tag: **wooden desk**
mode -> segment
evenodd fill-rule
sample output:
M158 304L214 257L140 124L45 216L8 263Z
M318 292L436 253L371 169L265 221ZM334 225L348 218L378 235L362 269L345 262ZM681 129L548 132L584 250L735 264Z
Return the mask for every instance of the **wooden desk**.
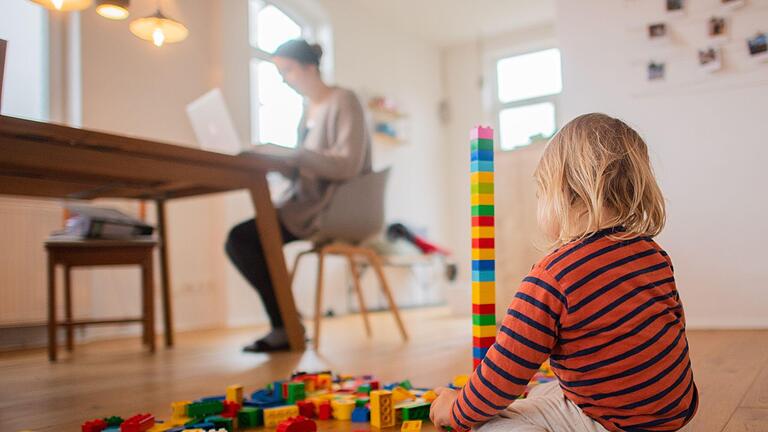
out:
M172 315L168 261L169 248L166 238L166 220L165 203L171 199L244 189L249 190L257 216L257 225L266 253L267 262L291 348L297 350L304 350L304 335L298 319L282 250L283 245L275 209L271 200L265 175L269 167L267 163L255 156L230 156L197 149L53 124L0 116L0 194L66 199L129 198L155 201L157 205L157 220L160 245L160 269L166 345L173 346Z

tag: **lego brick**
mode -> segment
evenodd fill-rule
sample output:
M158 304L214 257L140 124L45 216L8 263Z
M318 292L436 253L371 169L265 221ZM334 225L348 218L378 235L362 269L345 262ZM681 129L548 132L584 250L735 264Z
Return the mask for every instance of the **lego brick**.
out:
M477 358L481 359L485 357L489 348L474 347L472 348L473 354L473 358Z
M470 156L470 161L493 161L494 157L494 153L492 149L471 149Z
M495 281L495 271L491 270L484 271L472 271L472 281L479 282L490 282Z
M495 260L495 249L491 248L486 248L482 249L478 248L472 248L472 260Z
M269 388L271 388L272 392L272 397L276 399L279 398L283 400L284 400L283 387L283 385L284 381L274 381Z
M425 420L429 419L430 403L421 403L420 404L412 405L401 408L401 413L403 421L421 420Z
M472 271L491 271L495 270L495 260L472 260Z
M471 139L470 142L470 151L481 150L487 150L494 151L494 145L493 140L489 139Z
M428 402L432 402L437 398L437 394L432 390L428 390L428 391L424 393L421 397Z
M479 249L491 249L495 248L495 238L476 238L472 240L472 248Z
M262 426L264 422L263 419L263 411L261 408L253 407L243 407L238 413L238 425L242 428L248 428Z
M305 399L305 386L304 382L289 382L285 384L285 398L288 404L293 404L297 402L297 401Z
M295 405L286 405L277 407L269 408L263 410L264 425L267 427L273 427L277 426L280 422L290 417L294 417L298 415L298 407Z
M368 394L371 390L371 388L369 384L363 384L358 387L356 391L357 393L361 393Z
M103 419L95 419L84 422L81 426L81 432L100 432L107 428L108 426L107 422Z
M492 337L473 337L473 346L482 347L488 347L492 346L495 342L495 335Z
M172 413L172 417L188 417L187 407L193 402L189 401L177 401L171 403Z
M210 416L205 419L206 422L213 424L215 429L224 429L229 432L234 432L237 428L235 424L235 419L227 417L219 416Z
M332 409L330 401L326 401L318 404L318 420L328 420L332 418Z
M313 402L304 400L305 401L298 401L297 406L299 410L300 415L304 417L311 418L309 419L316 417L316 407Z
M330 389L333 380L332 379L332 375L327 373L322 373L317 375L317 389Z
M288 418L279 424L275 432L317 432L317 426L314 421L302 416L298 416L296 417Z
M473 337L488 337L495 336L496 332L496 325L489 325L483 326L473 325L472 327Z
M472 313L475 314L485 315L490 314L495 314L495 304L473 304L472 307Z
M494 226L495 224L494 216L473 216L471 220L472 226Z
M118 416L111 416L103 419L106 421L108 427L110 427L119 426L122 422L123 424L124 419Z
M470 169L471 173L492 173L494 170L494 166L492 161L485 161L481 160L479 161L475 160L477 161L472 161L470 165Z
M376 390L370 392L370 422L373 427L381 428L392 427L395 423L395 416L394 403L392 399L392 392L385 390Z
M472 282L472 304L493 304L495 301L495 287L494 282Z
M495 209L493 205L471 205L471 216L493 216L495 213Z
M331 402L333 417L338 420L350 420L353 411L355 407L355 402L352 400L336 399Z
M474 172L470 174L470 184L494 183L494 172Z
M194 402L187 406L187 416L195 418L204 417L216 414L220 414L223 410L223 405L222 401L216 400L212 400L208 401Z
M372 390L379 390L380 388L380 382L377 380L373 380L369 383L371 391Z
M131 417L127 418L124 422L120 424L120 432L145 432L149 429L154 426L155 420L154 416L150 414L138 414Z
M471 194L471 205L494 205L494 194Z
M422 420L407 420L409 421L404 421L401 427L401 432L421 432Z
M370 421L370 409L363 407L356 407L353 411L351 415L351 422L364 422L366 423Z
M472 238L490 238L495 237L495 231L494 227L471 227Z
M243 401L243 386L236 384L235 385L231 385L227 387L226 392L226 401L236 402L238 404L242 405Z
M475 139L488 139L492 140L494 133L493 128L489 127L479 126L472 127L470 131L470 140Z
M472 319L474 325L481 326L496 325L496 319L495 314L482 314L484 315L477 314L473 314Z

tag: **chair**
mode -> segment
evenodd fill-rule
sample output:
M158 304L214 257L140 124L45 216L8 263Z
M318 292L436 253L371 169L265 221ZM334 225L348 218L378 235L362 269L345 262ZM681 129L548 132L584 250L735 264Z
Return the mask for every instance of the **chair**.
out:
M361 244L364 240L381 231L384 224L384 204L386 185L390 169L369 173L345 183L338 188L330 204L321 217L319 231L312 239L313 247L296 255L290 278L291 286L302 256L312 253L318 254L318 264L314 327L315 349L319 347L323 280L324 258L329 255L340 255L347 257L367 335L371 336L371 329L360 283L360 277L356 260L363 260L368 262L374 270L403 339L408 341L408 335L401 319L383 270L381 257L371 248Z
M151 352L155 352L154 308L153 251L157 243L154 239L109 240L84 240L71 237L60 237L52 236L44 243L48 254L48 349L50 361L57 361L57 327L66 327L66 351L72 351L74 343L73 330L75 326L139 323L143 324L142 342L148 346ZM142 316L135 318L84 320L74 320L72 315L71 268L76 267L107 266L105 265L139 265L142 271ZM64 299L65 321L57 321L56 284L56 268L60 264L64 269Z

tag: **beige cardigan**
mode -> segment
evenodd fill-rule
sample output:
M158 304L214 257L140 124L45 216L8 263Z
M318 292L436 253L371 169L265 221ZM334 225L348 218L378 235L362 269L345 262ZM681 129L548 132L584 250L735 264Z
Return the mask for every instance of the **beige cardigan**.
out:
M332 93L320 107L314 125L308 129L306 118L302 118L299 127L299 137L297 161L298 171L291 179L291 185L277 203L279 218L287 230L299 238L308 238L317 231L320 215L329 204L338 185L351 179L371 172L371 140L368 130L363 109L355 93L350 90L334 87Z

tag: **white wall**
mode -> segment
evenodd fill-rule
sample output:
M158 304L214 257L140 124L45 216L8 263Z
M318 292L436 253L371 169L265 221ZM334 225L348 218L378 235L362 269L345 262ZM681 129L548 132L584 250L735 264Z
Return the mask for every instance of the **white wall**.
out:
M751 0L745 8L729 13L733 29L731 41L726 43L726 69L712 76L703 75L696 68L696 48L705 43L704 22L713 14L721 13L715 0L689 1L688 16L678 18L664 17L660 2L597 0L557 0L557 27L563 59L564 85L562 108L566 120L586 112L601 111L625 119L643 135L649 145L657 174L668 203L668 225L658 241L669 252L674 262L678 289L684 302L689 326L700 328L768 327L768 295L764 292L768 269L764 244L768 239L766 227L768 172L765 168L768 158L765 138L768 133L764 103L768 96L768 64L752 64L747 57L744 37L767 30L768 4L765 0ZM671 46L653 47L643 41L642 32L647 22L665 19L674 31L674 42ZM644 66L650 56L667 59L668 82L649 84L643 80Z

